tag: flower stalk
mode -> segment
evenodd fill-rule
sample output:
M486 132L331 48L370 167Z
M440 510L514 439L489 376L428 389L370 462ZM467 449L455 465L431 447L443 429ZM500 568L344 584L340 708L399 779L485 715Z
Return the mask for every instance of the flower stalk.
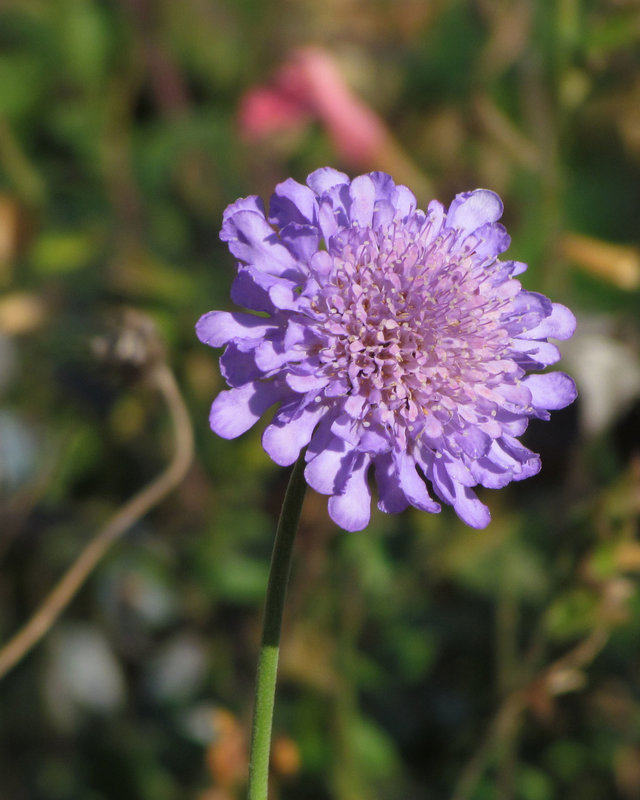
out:
M304 476L304 453L302 453L293 469L286 492L275 537L265 602L262 637L258 662L252 735L250 753L248 795L249 800L267 800L271 738L282 620L294 542L306 488Z

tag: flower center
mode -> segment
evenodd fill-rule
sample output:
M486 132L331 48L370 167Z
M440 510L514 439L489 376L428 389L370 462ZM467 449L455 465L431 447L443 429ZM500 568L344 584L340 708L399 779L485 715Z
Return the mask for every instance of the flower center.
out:
M393 224L382 230L353 228L331 243L333 270L313 305L322 317L321 327L326 343L319 353L323 371L342 386L343 393L362 398L362 422L411 426L431 413L444 422L455 408L476 399L474 388L513 367L505 355L509 337L500 320L508 302L493 291L482 292L489 273L472 253L455 244L452 234L429 239L428 222L415 232Z

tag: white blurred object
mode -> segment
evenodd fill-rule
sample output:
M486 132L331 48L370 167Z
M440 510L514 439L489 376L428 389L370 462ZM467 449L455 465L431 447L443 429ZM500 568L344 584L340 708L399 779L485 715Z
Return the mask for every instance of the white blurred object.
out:
M207 659L204 644L192 634L186 633L180 633L169 640L151 662L147 676L149 690L156 698L166 701L181 701L196 693L199 689L206 674L207 668Z
M135 561L128 554L114 568L111 590L117 600L124 604L128 615L133 615L147 626L159 629L174 620L178 612L178 603L175 593L169 584L166 576L154 573L152 566L141 560Z
M116 711L123 705L125 698L125 683L122 669L106 638L99 630L88 625L70 624L57 629L51 641L50 660L45 683L45 695L52 715L62 728L71 728L87 712L106 714Z
M0 409L0 490L13 491L29 480L36 472L38 465L38 444L33 430L29 427L15 414L8 410Z
M598 434L628 409L635 399L640 397L640 353L633 343L615 337L616 320L606 317L579 317L577 329L571 340L562 343L563 367L575 380L577 384L581 418L584 429L591 434Z
M208 745L216 736L215 721L216 707L208 703L199 703L186 710L180 717L180 726L182 731L185 736L203 746Z

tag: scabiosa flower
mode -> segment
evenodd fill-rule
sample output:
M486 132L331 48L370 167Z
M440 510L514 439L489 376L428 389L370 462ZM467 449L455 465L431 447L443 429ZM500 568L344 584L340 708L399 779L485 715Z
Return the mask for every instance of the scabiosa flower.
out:
M220 236L240 262L232 291L233 301L254 313L213 311L204 315L197 324L198 337L209 346L227 346L219 362L228 386L212 403L210 427L223 438L234 438L247 430L273 405L278 407L261 440L266 451L278 465L291 465L306 446L306 482L319 492L329 496L329 516L348 531L364 529L370 519L370 474L376 479L379 509L392 514L412 505L428 512L441 511L435 496L452 506L463 522L480 529L490 522L489 510L472 491L476 484L496 489L539 472L540 458L517 441L531 418L549 419L548 410L563 408L576 398L574 381L563 373L527 374L558 361L560 352L547 338L569 339L576 325L571 311L539 294L524 290L514 277L527 269L524 263L497 259L511 240L499 221L504 207L496 193L482 189L457 195L447 211L434 200L425 212L417 209L414 194L379 171L350 180L344 173L325 167L309 175L306 187L290 178L277 186L267 214L258 196L243 198L227 208Z

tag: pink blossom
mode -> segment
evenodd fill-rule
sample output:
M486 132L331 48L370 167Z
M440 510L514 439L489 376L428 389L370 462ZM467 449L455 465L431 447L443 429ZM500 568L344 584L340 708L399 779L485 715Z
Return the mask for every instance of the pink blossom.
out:
M298 130L314 118L324 125L339 156L347 163L357 167L369 167L390 143L391 137L382 120L347 85L334 58L324 49L309 46L295 51L277 72L271 84L250 89L241 100L238 118L241 133L247 140L255 141L279 132Z

